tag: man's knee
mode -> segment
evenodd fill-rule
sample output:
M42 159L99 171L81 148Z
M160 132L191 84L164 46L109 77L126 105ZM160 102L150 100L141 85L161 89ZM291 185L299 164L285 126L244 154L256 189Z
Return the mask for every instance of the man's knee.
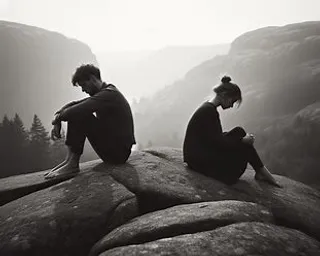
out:
M113 151L106 152L102 155L100 156L103 161L106 162L113 164L122 164L126 163L131 153L131 150L111 150Z
M75 117L71 120L67 122L70 123L77 123L77 124L79 123L83 125L94 122L96 121L96 117L92 114L83 114L85 115L80 115L76 117Z
M239 136L244 137L246 135L246 131L244 130L245 129L239 126L235 127L234 129L237 134L239 134Z

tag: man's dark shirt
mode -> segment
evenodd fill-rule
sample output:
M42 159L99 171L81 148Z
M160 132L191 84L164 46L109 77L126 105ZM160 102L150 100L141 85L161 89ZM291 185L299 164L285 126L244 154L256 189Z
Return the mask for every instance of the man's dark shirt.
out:
M104 83L100 91L92 96L83 100L79 103L68 108L61 113L59 119L63 121L70 121L83 118L87 115L95 113L97 118L101 123L102 126L106 128L105 131L111 135L118 143L130 147L136 143L134 133L134 127L132 114L130 106L125 98L121 93L114 85Z

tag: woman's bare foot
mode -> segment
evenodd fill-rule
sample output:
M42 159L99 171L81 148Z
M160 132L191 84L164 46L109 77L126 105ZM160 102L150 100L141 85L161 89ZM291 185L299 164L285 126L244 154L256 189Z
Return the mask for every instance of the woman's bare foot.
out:
M255 179L257 180L266 182L272 185L276 186L280 188L282 188L282 186L278 184L268 169L264 166L258 170L256 170Z

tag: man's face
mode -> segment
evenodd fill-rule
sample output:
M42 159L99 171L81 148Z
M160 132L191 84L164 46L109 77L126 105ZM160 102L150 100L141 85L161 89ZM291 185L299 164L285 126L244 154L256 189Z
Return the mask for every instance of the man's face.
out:
M82 91L90 95L91 96L93 96L96 92L97 94L98 89L96 85L94 80L92 79L89 80L81 81L78 82L79 85L82 89Z

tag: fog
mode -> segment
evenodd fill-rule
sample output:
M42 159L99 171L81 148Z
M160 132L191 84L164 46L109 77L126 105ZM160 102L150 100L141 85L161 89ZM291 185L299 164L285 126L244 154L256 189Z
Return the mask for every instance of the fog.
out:
M54 1L32 0L0 0L0 19L36 26L61 33L69 37L78 39L88 44L95 53L105 51L152 50L174 45L208 45L224 43L230 43L234 38L247 31L266 26L281 25L309 20L319 20L320 1L315 0L274 0L266 1L244 0L240 1L234 0L160 0L94 0L90 1L82 0L58 0Z

